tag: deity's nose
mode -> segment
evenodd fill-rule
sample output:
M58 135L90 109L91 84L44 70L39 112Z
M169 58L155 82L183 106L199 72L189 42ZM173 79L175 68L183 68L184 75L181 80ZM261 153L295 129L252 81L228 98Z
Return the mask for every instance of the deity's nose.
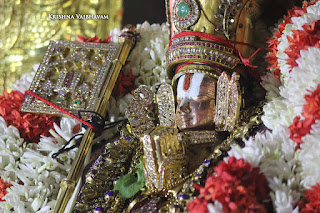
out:
M186 113L190 113L191 111L190 104L190 100L187 98L183 98L180 103L179 105L180 111Z

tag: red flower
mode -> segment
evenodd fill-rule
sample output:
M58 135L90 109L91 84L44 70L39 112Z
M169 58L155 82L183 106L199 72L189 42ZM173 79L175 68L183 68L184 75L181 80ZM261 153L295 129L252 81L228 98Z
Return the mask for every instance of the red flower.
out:
M195 198L192 202L187 204L187 209L188 209L190 213L207 213L208 211L208 206L207 208L208 202L203 198Z
M312 5L317 4L315 3L319 0L313 0L311 1L304 1L303 3L304 11L307 12L306 9L307 7Z
M1 199L5 196L5 194L9 193L6 191L7 188L13 186L11 185L13 184L4 182L4 180L0 178L0 201L5 201Z
M319 118L320 120L320 84L319 84L316 89L315 91L310 94L305 96L305 97L307 104L304 105L303 108L304 111L312 115L313 115L314 118L318 120Z
M295 6L295 7L289 10L288 11L288 15L291 17L297 17L301 16L305 13L303 9L304 8L302 8Z
M215 174L210 175L207 179L204 187L200 187L200 195L190 203L188 203L187 208L190 212L196 212L197 208L201 208L201 212L208 212L207 204L216 200L222 204L224 212L268 212L267 206L271 203L265 202L270 200L268 196L270 190L264 175L259 173L259 168L252 168L250 163L245 163L242 159L238 160L234 157L230 157L228 163L221 161L218 166L214 168Z
M319 84L316 89L315 91L311 92L311 94L305 96L305 98L307 102L303 107L303 111L302 115L305 119L303 121L299 115L295 117L293 122L289 128L290 130L290 138L294 141L299 145L303 142L301 138L306 135L310 133L311 129L311 127L315 122L315 121L320 119L320 84Z
M112 92L112 95L116 97L123 95L127 95L126 94L131 92L132 90L136 89L135 85L134 84L135 77L132 73L132 70L130 70L128 75L125 75L123 71L124 70L121 70L118 77Z
M301 213L319 213L320 211L320 185L318 182L318 184L314 186L309 190L305 190L304 192L305 198L304 196L305 201L301 201L299 204L299 208Z
M19 131L22 138L29 142L39 142L41 136L39 135L50 136L49 130L53 127L54 122L58 123L59 118L43 114L39 115L19 111L23 102L24 98L24 94L17 91L13 91L9 94L6 90L3 96L0 96L0 115L4 118L8 125L12 125L16 127Z
M314 22L310 25L306 23L303 27L303 30L294 30L293 33L293 37L286 36L290 45L285 51L285 53L290 57L287 59L287 63L291 65L291 67L299 66L298 65L296 61L300 56L301 58L300 51L303 50L308 50L309 47L319 47L320 33L319 34L320 26L320 20Z
M298 149L300 146L303 142L301 138L309 133L310 133L312 123L313 125L315 121L315 120L306 113L301 113L304 115L305 119L306 120L300 120L300 118L302 117L298 116L295 117L293 122L289 128L290 130L290 138L295 142L298 144Z
M75 41L82 42L87 42L102 43L110 43L111 41L111 36L107 36L104 40L99 39L99 37L95 35L95 37L90 37L86 38L80 35L78 35L78 40Z

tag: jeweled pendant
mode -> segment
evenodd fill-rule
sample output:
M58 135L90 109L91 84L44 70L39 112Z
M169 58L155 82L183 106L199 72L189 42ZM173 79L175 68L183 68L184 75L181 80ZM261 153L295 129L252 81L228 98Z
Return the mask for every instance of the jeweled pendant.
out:
M179 18L183 18L189 14L189 7L187 3L185 2L180 2L177 7L177 13L179 17Z
M200 12L198 4L195 0L177 0L179 1L175 1L175 3L173 7L173 13L172 15L174 24L177 29L181 31L185 30L189 27L195 24L198 20L200 16Z

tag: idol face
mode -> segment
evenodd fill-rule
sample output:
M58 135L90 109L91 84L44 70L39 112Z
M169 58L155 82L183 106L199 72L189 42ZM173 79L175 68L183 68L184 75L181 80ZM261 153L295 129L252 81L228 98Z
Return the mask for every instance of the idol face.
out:
M177 99L176 120L177 126L181 131L192 130L210 130L214 128L215 104L215 96L216 80L209 76L203 73L195 73L193 74L185 74L181 76L178 80L177 87Z

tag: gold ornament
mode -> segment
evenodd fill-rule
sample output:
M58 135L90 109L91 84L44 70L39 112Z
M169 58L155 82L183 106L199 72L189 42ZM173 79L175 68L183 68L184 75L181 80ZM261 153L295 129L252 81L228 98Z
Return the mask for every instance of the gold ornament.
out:
M95 95L99 98L95 98L94 102L90 102L86 103L86 107L93 105L92 111L104 117L107 109L107 103L121 68L125 61L133 45L134 36L134 32L124 32L120 35L123 39L123 43L118 46L120 48L114 50L114 53L108 58L107 52L102 49L102 54L105 54L106 60L101 60L102 62L96 66L87 58L91 51L95 50L94 46L102 47L99 44L91 43L85 43L79 48L78 44L67 42L59 42L55 53L50 53L52 46L49 46L48 53L44 58L42 64L43 66L39 68L34 80L30 88L34 93L38 93L40 81L46 82L56 70L52 71L53 64L60 66L61 60L68 59L68 48L77 48L83 54L75 54L71 65L67 63L62 71L58 74L58 78L50 79L56 86L53 92L62 91L62 94L60 93L50 99L49 101L55 100L58 102L68 101L62 107L68 107L72 101L70 101L68 94L71 90L70 87L75 89L80 80L80 74L76 75L76 78L72 78L71 72L72 73L73 64L79 63L82 71L88 66L93 67L97 70L97 74L92 82L96 82L96 78L104 78L100 81L98 81L98 86ZM86 155L92 144L93 138L95 134L94 130L88 128L85 133L70 170L68 174L67 178L63 179L60 185L61 186L54 212L63 212L75 188L77 182L80 177ZM36 112L42 112L41 109L34 107L31 97L31 101L26 100L26 105ZM93 199L96 195L96 191L92 191L83 197L88 200ZM102 61L109 61L106 67L104 67L105 63ZM59 49L66 52L60 54L58 50ZM69 75L71 78L64 78ZM112 47L114 44L108 44ZM70 108L66 108L65 110L70 110ZM101 67L106 69L100 69ZM48 74L49 71L51 75Z
M39 67L32 82L29 90L40 95L47 100L67 110L75 115L80 110L94 111L95 104L99 99L99 95L103 89L103 85L109 74L113 72L115 62L122 48L122 44L110 43L111 44L101 43L85 43L61 41L51 41L49 46ZM41 101L34 98L30 95L26 95L26 99L22 106L21 111L61 115L63 113Z

